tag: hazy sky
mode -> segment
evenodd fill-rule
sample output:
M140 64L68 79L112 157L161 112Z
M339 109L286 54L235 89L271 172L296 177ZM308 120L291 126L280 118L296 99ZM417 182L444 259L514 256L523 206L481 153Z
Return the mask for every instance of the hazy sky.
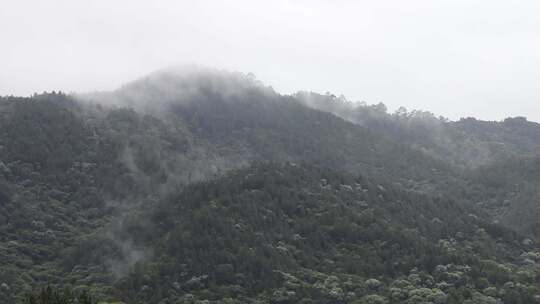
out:
M192 1L80 0L0 0L0 95L25 95L46 90L81 91L113 89L125 82L169 65L195 64L253 73L262 81L283 93L305 90L343 94L351 100L373 103L383 102L393 110L400 106L427 110L455 119L466 115L495 120L508 116L523 115L540 122L540 1L456 0L378 0L374 1L318 0L285 1L281 0Z

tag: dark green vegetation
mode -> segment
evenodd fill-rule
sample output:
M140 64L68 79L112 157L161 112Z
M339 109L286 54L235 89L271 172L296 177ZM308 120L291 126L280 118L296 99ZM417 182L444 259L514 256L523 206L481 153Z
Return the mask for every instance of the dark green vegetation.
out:
M55 290L49 286L44 288L38 292L29 294L25 296L21 302L24 304L70 304L74 303L83 304L93 304L95 303L87 293L83 293L79 295L74 295L71 291L67 290L61 291Z
M26 296L26 303L69 303L86 291L97 301L137 303L533 303L540 298L540 234L539 213L540 126L518 117L495 123L468 119L453 123L422 112L388 114L383 106L356 106L334 96L302 93L295 96L280 96L248 76L211 71L179 72L159 72L113 92L79 96L52 93L26 98L7 97L0 99L0 303L12 303L50 283L61 291L43 289L51 298Z
M408 112L403 108L392 114L386 113L386 107L382 104L370 106L351 103L343 97L337 98L332 95L321 95L314 93L300 92L296 96L300 102L311 107L332 113L347 120L383 134L404 145L444 162L457 170L462 178L450 187L438 188L447 196L455 196L460 200L465 200L477 205L489 212L493 219L520 231L531 234L537 238L540 234L540 204L537 203L540 196L538 180L540 148L540 124L528 121L523 117L508 118L501 122L490 122L467 118L456 122L452 122L427 112L418 111Z

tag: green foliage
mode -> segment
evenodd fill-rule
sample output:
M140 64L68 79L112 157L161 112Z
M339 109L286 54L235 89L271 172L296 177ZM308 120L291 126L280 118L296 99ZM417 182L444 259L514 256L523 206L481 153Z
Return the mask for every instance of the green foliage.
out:
M220 75L187 80L170 75L158 75L95 98L114 101L118 106L85 103L62 93L36 95L31 98L0 97L0 303L84 303L93 303L80 290L87 290L95 300L110 302L118 298L130 303L389 303L533 303L539 294L540 252L535 239L540 230L537 220L538 168L538 126L519 118L497 123L468 120L449 122L422 111L387 114L384 105L352 107L342 98L329 95L311 96L320 111L305 107L305 96L282 96L242 76ZM47 284L66 287L74 292L62 292L49 288L22 298L28 291Z
M75 296L72 292L68 290L60 291L53 288L49 286L34 294L30 294L25 296L20 302L22 304L80 304L96 304L87 293L82 293L81 295Z

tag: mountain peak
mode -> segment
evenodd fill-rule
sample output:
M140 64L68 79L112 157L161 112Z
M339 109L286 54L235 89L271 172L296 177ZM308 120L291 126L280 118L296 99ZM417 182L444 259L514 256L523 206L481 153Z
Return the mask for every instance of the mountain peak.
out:
M233 100L251 93L270 95L276 94L272 88L266 86L251 73L232 72L224 70L200 66L174 66L155 71L145 76L125 84L115 91L98 94L84 94L83 99L97 100L101 103L122 106L127 106L145 112L154 112L163 110L172 104L185 104L218 97L223 100Z

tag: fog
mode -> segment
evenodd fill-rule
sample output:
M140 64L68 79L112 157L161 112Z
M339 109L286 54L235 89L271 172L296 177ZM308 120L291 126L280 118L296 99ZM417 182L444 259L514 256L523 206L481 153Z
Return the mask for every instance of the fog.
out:
M519 5L505 1L321 1L206 1L47 1L3 0L0 15L0 95L26 95L47 90L77 91L113 90L130 81L167 66L182 64L195 64L253 74L280 93L289 94L301 90L344 94L351 101L365 101L370 104L385 103L392 112L402 106L430 111L453 119L470 116L492 120L521 115L540 122L539 90L536 85L540 70L538 1L520 1Z

